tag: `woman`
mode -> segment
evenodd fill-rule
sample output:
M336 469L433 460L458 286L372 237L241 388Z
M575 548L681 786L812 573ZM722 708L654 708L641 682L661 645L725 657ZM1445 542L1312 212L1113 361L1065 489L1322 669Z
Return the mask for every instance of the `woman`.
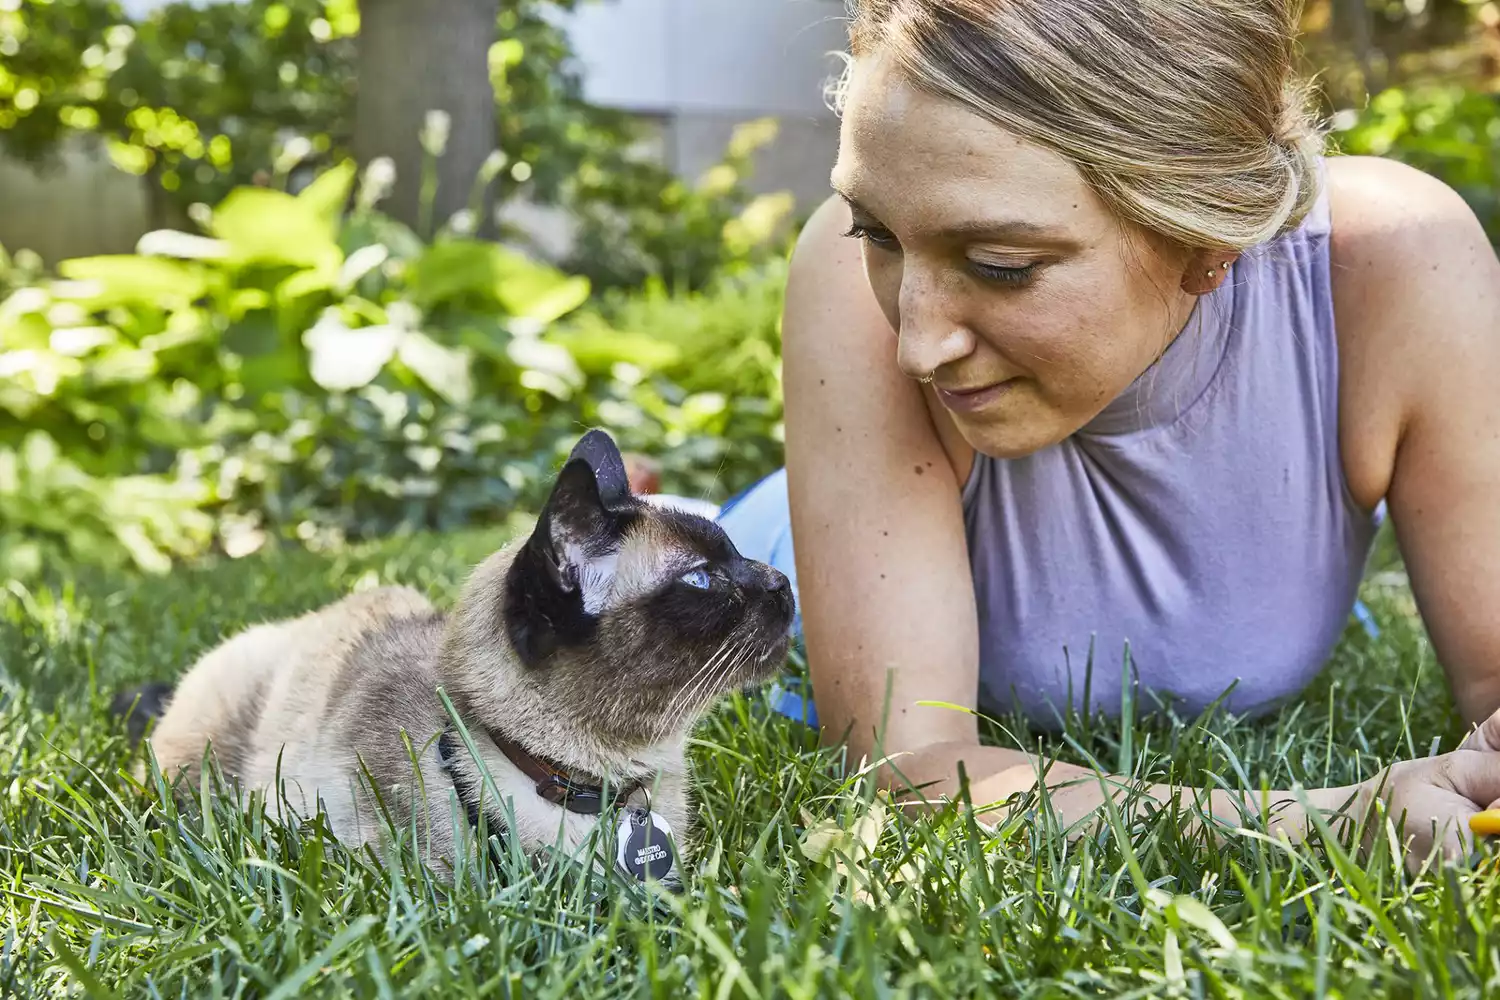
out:
M1315 809L1365 808L1379 793L1407 817L1411 859L1466 850L1467 817L1500 798L1500 626L1500 449L1494 389L1500 382L1500 265L1470 209L1441 182L1389 161L1324 157L1290 72L1298 5L1291 0L1148 0L1128 5L1086 0L856 0L851 7L851 60L838 92L843 127L831 198L807 225L794 256L784 321L788 467L724 512L723 525L746 553L773 562L796 579L815 699L824 731L859 755L900 754L889 780L952 796L962 762L977 804L1033 789L1038 761L1020 751L979 745L975 717L932 701L999 713L1017 706L1040 726L1055 723L1065 709L1119 707L1125 655L1143 707L1169 701L1192 713L1229 691L1228 708L1255 714L1297 696L1323 665L1346 624L1379 515L1388 504L1424 616L1465 720L1485 724L1454 754L1395 765L1381 783L1307 792ZM1103 802L1099 774L1059 765L1044 776L1064 820L1081 818ZM1297 839L1309 823L1289 792L1271 797L1277 827ZM1214 792L1213 812L1231 822L1262 804Z

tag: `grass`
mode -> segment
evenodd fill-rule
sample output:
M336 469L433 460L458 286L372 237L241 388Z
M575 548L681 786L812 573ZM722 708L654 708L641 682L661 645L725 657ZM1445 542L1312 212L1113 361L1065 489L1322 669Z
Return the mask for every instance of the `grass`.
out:
M1409 877L1383 842L1358 859L1330 839L1292 850L1248 829L1221 849L1182 832L1186 817L1133 802L1082 838L1062 837L1046 808L1021 809L998 828L981 828L958 811L916 819L887 813L857 772L795 724L769 713L760 693L728 700L698 731L700 865L683 897L661 897L601 870L510 865L498 873L471 869L448 891L403 853L390 861L344 850L316 824L288 828L219 798L184 809L127 780L130 752L106 705L120 684L172 676L226 632L260 618L297 612L338 595L363 576L410 583L447 602L467 569L502 539L495 531L392 542L335 556L271 555L150 580L101 580L0 597L0 996L287 997L542 997L1085 996L1500 996L1500 891L1486 874L1448 867ZM1346 782L1371 774L1383 761L1452 747L1460 731L1405 589L1371 583L1367 594L1386 631L1378 643L1351 629L1330 668L1303 700L1268 720L1075 721L1070 739L1023 737L1070 760L1087 753L1153 780L1263 787Z

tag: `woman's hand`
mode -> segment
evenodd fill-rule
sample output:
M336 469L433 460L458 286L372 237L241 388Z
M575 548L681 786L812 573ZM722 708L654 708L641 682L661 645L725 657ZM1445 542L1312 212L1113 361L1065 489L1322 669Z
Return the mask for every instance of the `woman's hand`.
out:
M1454 752L1434 757L1398 762L1363 786L1369 796L1378 795L1386 802L1388 819L1397 825L1405 843L1408 868L1417 869L1437 850L1447 858L1465 857L1473 850L1474 837L1469 828L1469 817L1487 809L1500 808L1500 711L1484 721Z
M1500 752L1500 711L1497 711L1482 722L1466 739L1460 746L1461 749L1495 752Z

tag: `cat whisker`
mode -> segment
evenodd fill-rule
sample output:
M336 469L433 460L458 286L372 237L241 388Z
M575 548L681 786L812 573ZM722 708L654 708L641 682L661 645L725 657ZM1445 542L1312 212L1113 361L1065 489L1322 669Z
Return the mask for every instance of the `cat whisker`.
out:
M723 647L705 666L711 669L701 669L695 676L693 682L683 688L663 715L664 735L679 730L696 709L705 694L717 686L722 676L733 670L743 653L745 646L739 645L727 649Z
M732 658L726 658L718 669L708 678L695 687L690 698L685 701L680 709L674 709L673 715L674 729L681 728L697 710L701 708L700 703L709 692L716 690L720 684L742 666L750 656L752 649L749 643L745 642L738 647Z
M696 705L705 693L713 688L719 675L732 664L739 655L738 648L731 647L724 656L718 658L713 669L703 674L693 686L685 690L680 702L674 704L672 713L668 717L674 720L675 725L680 726L683 719L678 716L685 716L692 713Z
M730 652L730 644L733 640L733 636L725 638L719 647L698 669L685 685L673 697L662 717L666 724L665 732L669 733L674 727L672 723L677 718L680 704L689 702L693 691L712 670L720 659Z

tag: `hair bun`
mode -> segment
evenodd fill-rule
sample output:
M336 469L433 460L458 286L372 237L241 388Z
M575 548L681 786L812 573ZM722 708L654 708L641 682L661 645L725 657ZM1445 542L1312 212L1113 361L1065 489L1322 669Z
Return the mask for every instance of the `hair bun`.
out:
M1309 109L1308 88L1299 82L1293 82L1284 87L1282 108L1275 141L1285 162L1289 191L1284 203L1287 207L1286 213L1275 228L1276 236L1299 226L1315 205L1321 193L1321 162L1326 150L1326 133Z

